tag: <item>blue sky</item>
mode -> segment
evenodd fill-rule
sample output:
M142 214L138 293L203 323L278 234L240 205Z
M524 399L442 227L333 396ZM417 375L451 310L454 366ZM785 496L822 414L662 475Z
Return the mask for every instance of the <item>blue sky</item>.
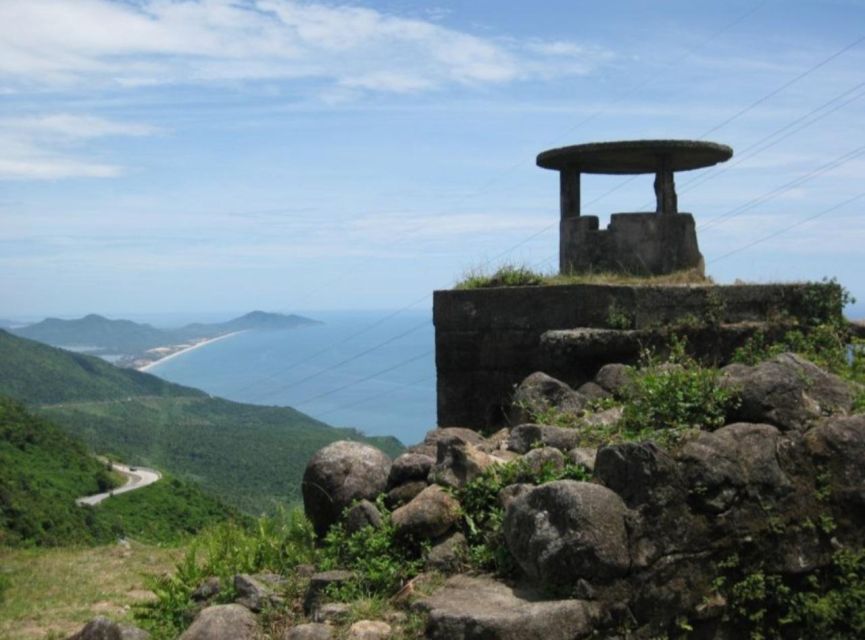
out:
M546 148L593 141L640 138L702 138L731 145L737 154L726 166L678 175L680 210L694 212L708 272L720 282L818 279L833 275L865 301L865 46L865 2L728 1L529 2L296 2L289 0L0 0L0 317L72 316L94 311L111 315L267 310L424 308L428 291L452 285L467 269L510 261L551 270L557 251L557 175L534 167L535 154ZM601 215L652 207L651 175L633 179L587 176L583 180L584 211Z

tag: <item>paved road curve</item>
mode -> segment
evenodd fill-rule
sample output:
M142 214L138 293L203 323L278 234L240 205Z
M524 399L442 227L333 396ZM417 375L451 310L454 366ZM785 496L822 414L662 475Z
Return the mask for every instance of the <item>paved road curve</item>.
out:
M77 499L75 504L93 506L98 504L110 496L142 488L154 483L161 478L161 474L157 471L151 469L139 467L129 467L125 465L117 463L112 463L112 468L127 477L127 481L123 486L116 488L109 492L97 494Z

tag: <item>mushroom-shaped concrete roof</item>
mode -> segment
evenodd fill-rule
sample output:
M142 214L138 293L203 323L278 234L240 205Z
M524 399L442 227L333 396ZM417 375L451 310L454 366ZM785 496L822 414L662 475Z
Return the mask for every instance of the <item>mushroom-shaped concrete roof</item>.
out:
M537 166L553 170L573 169L581 173L600 174L631 174L654 173L662 170L675 171L691 170L711 166L729 159L733 154L732 148L718 143L687 140L637 140L629 141L603 142L569 146L547 150L537 156Z

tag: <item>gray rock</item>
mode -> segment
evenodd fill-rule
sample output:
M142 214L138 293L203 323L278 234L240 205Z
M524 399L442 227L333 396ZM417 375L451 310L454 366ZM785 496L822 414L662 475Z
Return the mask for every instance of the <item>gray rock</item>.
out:
M549 600L529 589L509 587L490 578L458 575L448 579L442 588L430 596L417 602L415 607L430 614L425 637L431 640L572 640L588 635L599 615L597 605L579 600Z
M483 445L485 439L477 432L470 429L458 427L441 427L427 432L423 442L408 448L408 452L426 455L434 459L437 458L438 442L443 439L449 439L455 437L460 439L467 443L477 446Z
M426 480L435 461L434 457L418 453L404 453L396 458L393 462L390 471L386 488L390 489L414 481Z
M538 414L550 409L577 415L581 414L587 401L587 399L563 382L552 377L542 372L535 372L523 380L517 388L514 394L510 419L511 424L519 424L533 422Z
M324 623L342 623L349 619L351 615L351 605L347 603L332 602L319 605L313 615L314 622Z
M236 604L210 606L202 610L190 627L181 635L179 640L257 640L259 632L255 615L246 607Z
M103 617L97 617L86 624L83 628L66 640L149 640L150 634L143 630L132 626L119 624Z
M331 526L341 518L343 510L359 499L373 499L384 490L390 470L391 462L388 456L379 450L366 444L348 441L337 441L319 450L307 464L302 483L302 489L305 512L311 521L318 536L323 537Z
M385 622L377 620L361 620L352 624L347 633L346 640L386 640L391 637L392 630L391 626Z
M498 461L489 454L485 453L475 446L456 436L438 440L437 460L429 475L429 482L457 488L461 488L476 478L487 468Z
M368 500L364 499L355 504L347 511L345 519L345 530L350 534L354 533L361 530L366 527L371 527L378 530L382 525L382 518L377 506Z
M577 388L576 392L590 400L600 400L608 398L612 396L611 392L602 387L595 382L589 381Z
M221 582L219 577L212 576L205 579L190 596L192 600L199 602L206 601L219 594L221 590Z
M570 450L576 446L579 434L576 430L548 425L542 425L528 423L518 425L511 430L508 442L508 449L521 454L528 452L537 443L564 451Z
M309 616L317 609L320 604L321 597L325 589L329 586L343 584L354 579L354 575L352 572L343 570L333 570L314 574L310 578L304 602L304 613Z
M617 397L622 397L626 392L628 385L630 385L633 373L632 367L623 364L611 363L601 367L595 377L595 383L610 393Z
M580 578L601 582L624 575L631 565L626 522L629 512L621 498L609 489L600 485L570 480L559 480L535 488L513 502L506 512L503 529L509 550L527 575L548 585L557 586L573 584Z
M623 407L617 406L597 412L589 412L584 415L582 419L588 426L597 427L609 427L614 425L620 421L623 415Z
M392 510L409 502L429 485L426 480L417 480L393 488L386 494L385 503L388 509Z
M462 533L456 532L430 548L426 558L426 566L427 570L438 571L442 573L453 573L459 570L464 566L467 556L468 550L466 538Z
M702 432L694 440L687 442L677 456L685 485L689 488L691 501L699 510L709 513L721 513L727 510L741 497L746 495L765 500L784 496L792 490L792 484L779 465L777 451L781 434L774 426L763 424L738 423L726 426L711 433Z
M507 486L502 489L497 496L499 504L503 509L507 510L510 505L518 498L532 490L536 486L528 483L516 483Z
M460 506L458 501L439 486L433 485L426 488L409 503L399 508L392 513L391 519L397 535L412 538L418 540L425 540L437 538L448 532L458 520L460 515Z
M865 415L857 415L848 417L833 418L809 431L804 438L807 451L816 462L829 472L827 489L837 498L855 509L865 507Z
M590 471L593 471L596 463L597 449L584 447L577 447L567 451L567 457L569 462L583 466Z
M275 574L259 574L253 575L239 574L234 576L234 587L237 594L235 602L257 613L269 606L276 606L285 600L275 592L275 590L285 584L285 578Z
M558 449L550 447L542 447L531 450L523 456L523 459L530 469L536 472L540 472L543 468L548 467L558 470L562 469L565 464L565 455Z
M652 442L641 443L626 443L602 447L597 453L594 472L595 476L602 484L622 497L629 508L633 509L650 503L656 507L664 505L671 500L681 496L677 464L669 454Z
M283 635L283 640L333 640L333 631L331 626L323 623L307 623L292 627Z
M821 369L797 354L785 353L752 367L741 365L731 365L723 369L722 384L741 393L741 404L735 412L734 418L743 422L772 424L783 430L804 430L818 418L833 415L844 415L851 410L853 399L853 393L849 385L842 379Z

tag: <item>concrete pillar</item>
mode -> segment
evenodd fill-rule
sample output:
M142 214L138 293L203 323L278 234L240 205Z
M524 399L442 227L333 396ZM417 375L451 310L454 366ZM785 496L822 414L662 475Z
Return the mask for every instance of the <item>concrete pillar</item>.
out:
M580 173L578 167L566 167L560 171L560 212L562 221L563 219L580 216Z
M657 202L656 207L656 212L660 214L678 214L677 197L675 190L674 176L669 156L662 156L659 163L659 167L655 177L654 188Z

